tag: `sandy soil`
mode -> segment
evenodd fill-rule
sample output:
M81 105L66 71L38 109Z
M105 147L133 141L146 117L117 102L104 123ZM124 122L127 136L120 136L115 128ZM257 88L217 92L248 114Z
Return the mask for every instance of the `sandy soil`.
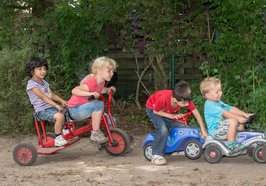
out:
M145 160L141 146L144 135L135 136L134 146L134 150L130 153L124 156L113 157L109 155L103 150L99 151L95 145L89 142L87 137L82 138L79 142L68 148L64 149L53 155L38 155L37 160L33 166L25 167L18 166L13 160L12 156L12 152L15 145L20 142L24 142L36 144L36 137L17 137L13 138L7 137L0 137L0 185L60 185L112 185L116 186L123 185L140 185L144 186L151 185L157 186L164 185L184 185L188 186L201 185L266 185L266 164L259 164L253 161L251 157L244 156L233 158L223 158L221 162L217 164L210 164L206 162L203 157L197 160L192 161L181 155L173 155L167 156L168 165L162 166L156 166Z

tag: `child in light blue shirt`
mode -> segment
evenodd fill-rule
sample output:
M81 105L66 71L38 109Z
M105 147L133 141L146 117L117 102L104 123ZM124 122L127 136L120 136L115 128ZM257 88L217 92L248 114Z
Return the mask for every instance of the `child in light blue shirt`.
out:
M235 140L236 138L236 133L237 129L242 130L244 129L244 125L243 125L252 114L250 113L246 113L235 107L227 104L221 101L222 93L221 85L221 81L214 77L207 77L202 81L200 85L200 89L202 94L206 100L204 107L204 115L208 130L208 133L213 137L217 139L227 139L228 143L228 147L231 154L238 152L246 147L243 145L238 145Z

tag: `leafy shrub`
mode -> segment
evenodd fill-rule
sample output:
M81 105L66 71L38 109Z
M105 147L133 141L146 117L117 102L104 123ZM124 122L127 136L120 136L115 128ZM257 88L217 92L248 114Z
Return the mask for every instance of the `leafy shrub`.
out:
M1 75L0 84L1 88L0 95L1 102L0 103L0 126L1 124L0 132L1 134L6 133L26 133L33 130L32 117L32 110L29 103L28 98L25 91L27 79L26 78L24 67L30 53L30 49L28 48L17 50L12 50L4 49L0 51L0 77Z

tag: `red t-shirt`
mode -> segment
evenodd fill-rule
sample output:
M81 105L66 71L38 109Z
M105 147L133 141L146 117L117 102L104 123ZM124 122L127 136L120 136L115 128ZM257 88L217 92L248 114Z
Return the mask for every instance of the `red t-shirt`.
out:
M81 83L85 85L89 88L89 92L97 92L101 94L101 92L105 84L105 82L104 82L99 85L98 84L96 79L95 76L92 76L90 77L83 82ZM84 104L88 102L89 102L88 97L89 96L80 96L72 95L67 104L69 108L70 107L75 107L75 106Z
M153 110L157 112L161 111L161 110L168 113L175 113L181 109L183 108L179 106L173 108L171 104L172 90L160 90L151 95L148 99L146 103L146 107ZM189 105L186 107L189 111L193 111L195 108L195 106L193 102L191 101L189 101Z

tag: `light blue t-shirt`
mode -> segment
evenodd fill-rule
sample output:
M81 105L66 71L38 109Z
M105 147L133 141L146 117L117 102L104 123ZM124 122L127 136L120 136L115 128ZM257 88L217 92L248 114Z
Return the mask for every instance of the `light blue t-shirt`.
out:
M227 111L231 110L232 106L229 105L221 101L211 101L207 100L204 105L204 115L208 130L208 132L210 135L214 135L219 124L223 118L222 115L225 110Z
M34 108L35 112L38 112L46 109L51 107L53 106L45 102L41 99L35 94L32 91L33 88L37 88L44 94L48 97L51 98L51 91L49 87L49 83L44 80L42 80L43 84L39 84L39 83L31 79L30 79L27 84L27 86L26 90L29 97L29 99Z

